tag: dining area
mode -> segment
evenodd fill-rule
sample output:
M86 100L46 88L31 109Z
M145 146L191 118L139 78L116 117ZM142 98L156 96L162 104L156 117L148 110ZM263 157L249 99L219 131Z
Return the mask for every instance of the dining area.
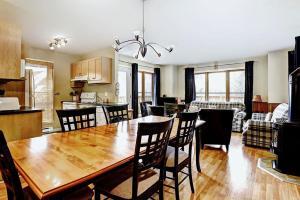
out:
M56 110L61 126L61 132L47 134L33 138L6 142L4 134L0 132L0 162L1 173L6 186L8 199L91 199L99 200L104 198L117 199L164 199L164 188L170 188L173 194L171 199L180 199L179 185L189 179L191 193L195 192L192 174L192 167L196 164L197 171L201 173L200 162L200 136L205 121L199 119L199 112L176 111L172 114L161 116L149 114L135 119L128 119L128 105L119 105L117 106L103 107L108 124L100 126L96 126L96 107L62 110ZM27 185L24 187L23 181ZM196 157L192 156L195 152Z

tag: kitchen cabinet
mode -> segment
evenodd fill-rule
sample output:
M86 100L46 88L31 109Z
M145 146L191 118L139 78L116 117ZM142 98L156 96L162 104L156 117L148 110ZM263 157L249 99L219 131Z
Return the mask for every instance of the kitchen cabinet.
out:
M1 48L0 55L0 79L20 79L20 72L21 52L21 30L18 28L16 26L4 23L0 23L0 50Z
M80 79L86 79L88 74L88 61L79 61L81 62L73 63L71 66L71 79L76 79L80 77Z
M101 83L105 84L113 82L112 81L112 58L100 57L98 58L94 58L85 60L75 63L74 62L71 66L71 78L74 79L83 80L87 81L92 84Z

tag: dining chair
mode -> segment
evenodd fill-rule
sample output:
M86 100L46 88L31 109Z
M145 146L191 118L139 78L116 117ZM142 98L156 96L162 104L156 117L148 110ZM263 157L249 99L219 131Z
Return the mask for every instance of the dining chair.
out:
M150 110L150 115L159 116L164 116L165 114L164 106L149 106Z
M167 116L171 116L178 113L184 112L186 109L186 105L184 104L169 103L165 103L164 105L166 114Z
M145 117L149 115L148 109L147 106L152 105L152 101L143 101L145 102L140 102L140 109L142 117Z
M194 193L194 189L192 175L192 164L191 164L193 136L194 136L196 122L198 117L198 112L183 112L176 115L179 120L176 138L170 141L167 149L166 156L166 172L170 172L174 175L171 177L165 176L165 178L171 179L175 181L175 187L168 185L164 185L166 186L175 189L176 200L179 200L179 186L188 176L192 193ZM178 173L180 172L186 175L179 183ZM188 154L183 150L188 144ZM183 171L184 168L188 168L188 173Z
M127 121L129 120L128 109L128 104L124 105L120 105L110 106L102 106L106 121L107 124L117 123L123 121Z
M166 121L149 123L144 122L138 124L137 136L133 161L132 161L126 166L110 172L105 175L95 183L95 200L100 200L100 194L102 194L109 198L116 199L132 199L136 200L143 199L149 199L154 193L159 192L159 199L163 200L163 187L165 160L166 151L169 139L173 124L174 118L171 118ZM160 170L155 169L153 168L159 166Z
M0 129L0 169L2 177L6 187L7 197L8 200L37 200L39 199L30 188L29 186L22 186L19 175L8 147L6 140L2 131ZM76 191L64 194L63 194L57 199L68 200L92 200L94 191L87 186Z
M90 107L88 108L70 109L60 110L56 110L60 123L62 131L64 132L69 131L76 130L84 128L95 127L96 125L96 107Z

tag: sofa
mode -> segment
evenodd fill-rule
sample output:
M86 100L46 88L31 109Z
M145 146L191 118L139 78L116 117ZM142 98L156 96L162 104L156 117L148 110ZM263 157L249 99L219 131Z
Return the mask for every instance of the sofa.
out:
M242 138L243 144L247 145L248 146L253 146L263 148L270 148L271 146L272 138L274 134L274 130L273 128L275 124L273 123L278 122L283 122L288 120L288 104L284 103L283 103L279 105L278 105L273 112L274 113L253 113L251 119L250 119L244 124Z
M245 110L245 106L243 103L237 102L215 102L197 101L192 101L189 106L189 111L198 111L202 109L200 108L205 108L224 109L233 109L234 111L234 115L232 125L232 131L241 133L243 129L244 117L245 119L246 113L243 111Z

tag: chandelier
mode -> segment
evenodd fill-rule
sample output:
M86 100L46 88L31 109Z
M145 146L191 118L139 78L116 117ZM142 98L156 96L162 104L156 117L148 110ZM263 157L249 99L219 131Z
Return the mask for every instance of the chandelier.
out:
M125 47L135 44L139 45L138 53L133 56L137 59L138 59L139 55L142 55L143 59L144 58L147 52L148 48L152 49L157 55L159 57L161 57L161 53L154 47L159 47L171 53L175 47L172 45L168 47L164 47L164 46L154 42L150 42L146 43L145 38L145 25L144 20L145 22L144 11L145 13L144 4L145 0L141 0L143 1L143 21L142 34L141 36L139 31L134 31L134 39L131 39L120 42L119 38L117 37L114 38L115 44L113 44L113 48L114 48L116 52L118 52Z
M49 43L49 49L51 50L55 50L56 48L60 48L66 46L66 45L68 42L68 40L66 38L62 37L55 37L52 42Z

